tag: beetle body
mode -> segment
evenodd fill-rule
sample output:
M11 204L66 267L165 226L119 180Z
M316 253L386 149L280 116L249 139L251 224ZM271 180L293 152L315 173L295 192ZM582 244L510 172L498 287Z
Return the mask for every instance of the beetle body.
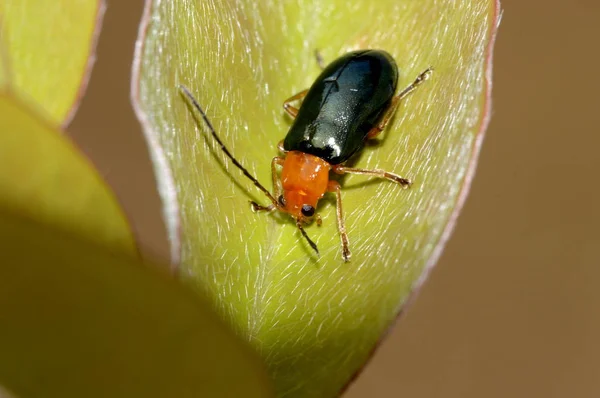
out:
M377 169L370 170L347 167L343 164L362 149L366 140L377 136L386 126L401 100L430 76L431 68L421 73L413 83L396 95L398 69L394 60L387 52L379 50L361 50L348 53L337 59L324 69L311 88L294 95L284 102L284 109L294 120L289 132L279 146L285 157L276 157L272 159L273 194L269 191L238 162L221 141L205 113L186 87L179 86L202 116L212 135L232 162L271 200L271 205L263 206L251 201L254 211L269 211L278 210L291 215L297 226L312 248L318 253L317 245L306 235L303 224L311 222L315 216L320 226L322 220L315 211L319 200L329 191L336 194L337 222L342 244L342 256L345 262L351 257L342 209L341 190L339 183L329 178L331 172L339 174L359 174L387 179L408 188L410 181L390 172ZM292 102L303 100L300 108L293 107ZM277 166L283 166L279 178Z
M369 132L380 122L385 112L389 107L396 90L398 78L398 71L395 61L388 53L380 50L362 50L345 54L325 68L307 93L292 126L284 140L283 148L287 151L299 151L320 157L332 165L341 164L362 148Z

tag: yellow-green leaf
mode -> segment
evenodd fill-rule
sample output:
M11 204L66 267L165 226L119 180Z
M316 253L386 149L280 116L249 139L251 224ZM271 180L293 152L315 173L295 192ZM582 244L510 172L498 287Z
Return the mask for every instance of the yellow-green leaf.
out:
M11 73L10 80L13 89L22 94L23 98L37 105L57 124L67 124L73 116L87 83L95 57L94 52L104 10L104 2L100 0L83 1L77 0L0 0L0 46L5 47Z
M259 361L243 343L234 337L202 300L156 267L145 267L128 257L118 255L59 230L42 225L6 212L6 208L0 208L0 334L0 394L5 390L20 398L41 397L55 398L134 397L269 397L269 389Z
M494 0L349 2L337 0L292 2L216 1L194 2L175 0L167 2L148 1L139 39L132 96L149 143L164 204L175 262L180 261L181 275L211 297L223 316L255 347L267 363L280 395L329 397L338 393L367 359L385 330L390 326L410 294L419 285L438 256L466 195L489 112L489 61L500 8ZM395 118L375 145L368 145L356 162L357 167L386 169L414 180L412 190L402 190L390 183L351 175L343 180L343 201L353 261L342 262L333 197L322 200L317 211L323 216L323 226L310 225L305 230L318 244L322 255L317 260L289 217L251 213L248 200L269 204L265 197L229 162L176 88L183 83L194 93L230 150L265 185L271 188L270 163L291 123L281 107L283 100L309 86L319 71L312 52L319 48L326 61L357 48L381 48L393 55L401 71L400 86L406 86L429 65L435 68L434 76L401 104Z
M42 222L58 226L110 247L118 247L134 253L135 245L132 233L120 207L113 194L89 161L79 153L72 143L46 122L9 94L0 92L0 206L28 216Z
M9 70L10 68L7 54L6 49L3 45L0 35L0 89L6 89L10 88L10 80L9 82L10 75Z

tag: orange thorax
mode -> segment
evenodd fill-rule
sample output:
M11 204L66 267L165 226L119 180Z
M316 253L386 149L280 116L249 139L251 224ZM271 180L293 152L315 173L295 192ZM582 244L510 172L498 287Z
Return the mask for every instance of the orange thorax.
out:
M329 173L331 166L328 162L316 156L297 151L291 151L286 154L281 175L282 184L285 201L285 211L297 218L301 218L301 210L303 205L309 205L316 208L318 200L323 196L327 189L329 178Z

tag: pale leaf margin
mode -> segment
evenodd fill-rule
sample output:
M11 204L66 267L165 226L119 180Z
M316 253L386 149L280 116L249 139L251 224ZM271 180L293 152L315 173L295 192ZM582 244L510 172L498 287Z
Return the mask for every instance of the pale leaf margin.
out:
M98 5L96 15L94 29L91 36L89 47L88 59L82 75L78 91L74 97L73 102L60 127L65 128L70 124L78 110L82 100L87 90L91 76L93 68L97 59L96 53L100 34L106 9L106 4L105 0L98 0Z
M97 7L95 21L93 30L88 48L88 55L86 64L82 72L79 87L73 98L72 103L63 120L58 124L59 130L63 131L71 123L77 112L88 87L94 65L97 59L96 52L100 34L106 9L106 5L105 0L96 0L98 5ZM16 96L23 97L22 93L12 85L12 68L10 56L5 45L5 38L8 33L3 29L2 16L0 13L0 64L1 72L0 87L11 92ZM27 101L41 107L44 107L28 97Z
M170 251L170 267L173 272L177 271L181 258L181 226L180 211L174 179L165 153L155 133L147 115L140 104L139 95L141 66L144 44L147 35L147 31L151 21L150 17L152 9L153 0L145 0L144 10L140 22L132 67L130 95L133 108L140 123L146 140L152 162L159 193L161 198L163 217L167 231Z

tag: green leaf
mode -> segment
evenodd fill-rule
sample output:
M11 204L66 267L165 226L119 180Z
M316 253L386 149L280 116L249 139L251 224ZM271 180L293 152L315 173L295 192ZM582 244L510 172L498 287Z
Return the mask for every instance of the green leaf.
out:
M10 68L9 63L8 56L1 40L2 39L0 34L0 89L10 89L10 71L9 73ZM1 35L1 30L0 33Z
M10 73L9 79L13 89L25 99L38 106L57 124L67 124L74 114L87 83L95 59L94 52L105 6L102 0L83 1L79 0L63 0L59 2L52 0L0 0L0 46L4 47Z
M263 355L281 396L332 396L337 394L366 360L411 293L422 282L439 255L468 190L482 136L489 116L489 63L500 7L494 0L435 1L384 1L352 4L338 0L291 2L192 2L177 0L166 2L148 1L140 35L131 96L149 143L164 204L175 262L180 261L181 273L190 283L207 292L221 313ZM270 188L270 160L278 154L276 146L291 125L281 106L285 99L310 85L319 72L312 52L317 48L328 61L356 48L382 48L394 56L401 71L400 86L406 86L429 65L435 68L434 76L402 103L395 117L375 146L366 146L355 167L388 169L415 181L411 190L402 190L390 183L351 175L343 181L343 202L353 258L349 264L342 261L333 197L322 200L317 211L323 216L323 226L310 225L306 230L319 246L322 256L317 260L288 216L252 214L247 201L269 202L225 157L197 116L193 114L176 87L184 83L202 104L228 149L265 185Z
M118 255L59 230L7 213L3 207L0 211L0 326L0 385L19 398L40 397L72 398L79 397L264 397L269 396L267 384L258 360L218 319L205 303L158 268L143 266L126 256Z
M0 91L0 207L7 208L45 223L57 226L109 247L115 247L135 253L135 242L127 221L113 194L94 168L77 150L70 141L61 135L46 122L33 113L27 106L17 101L9 94Z

